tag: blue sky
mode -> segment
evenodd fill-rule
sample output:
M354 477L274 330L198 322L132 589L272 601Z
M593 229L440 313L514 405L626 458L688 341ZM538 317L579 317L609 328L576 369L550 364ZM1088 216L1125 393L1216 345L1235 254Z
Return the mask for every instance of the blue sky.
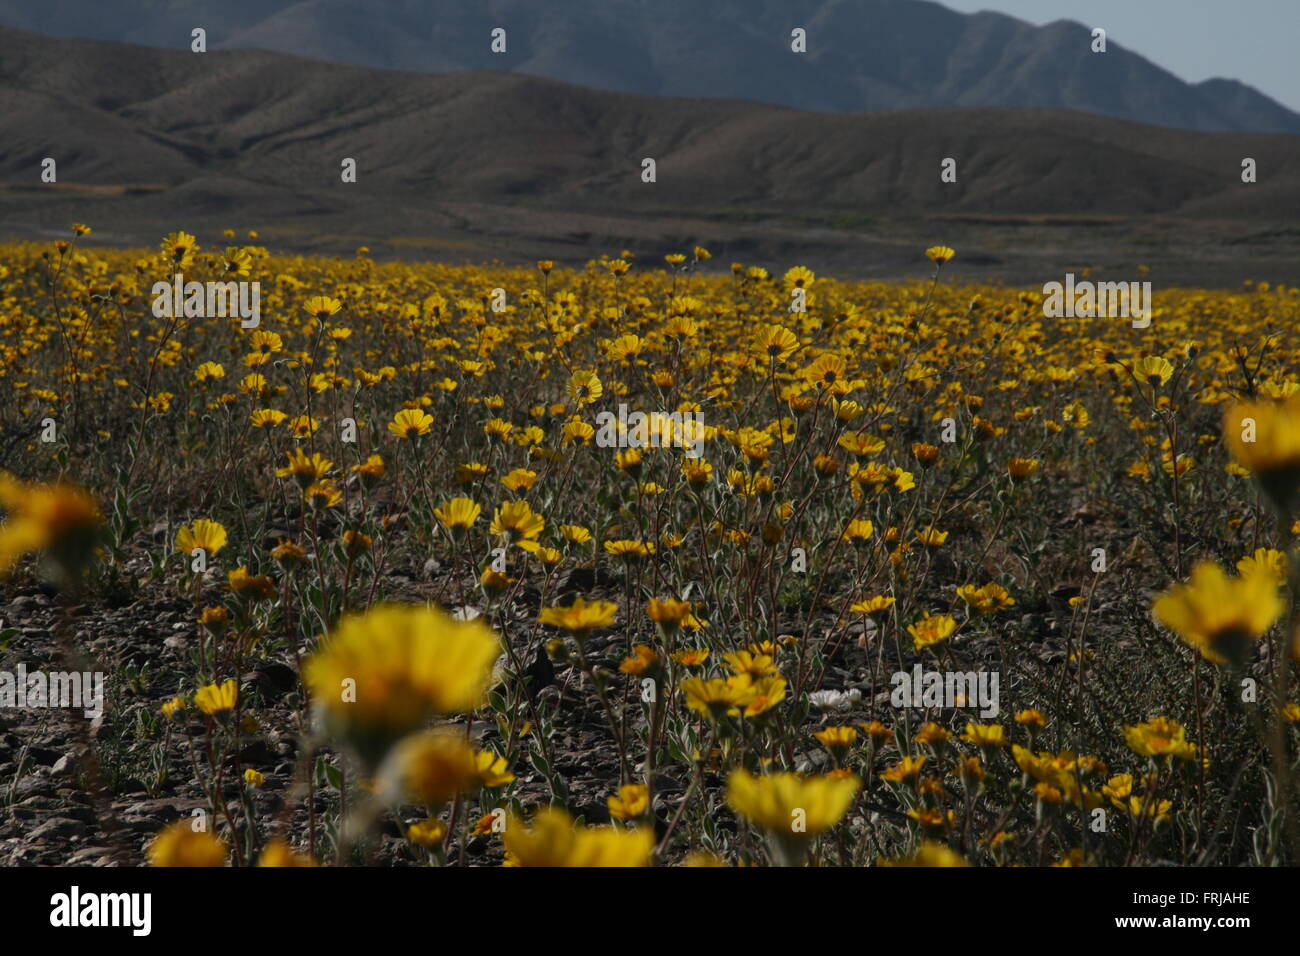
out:
M949 8L967 13L992 9L1039 25L1063 18L1106 29L1109 39L1138 53L1185 80L1196 82L1216 76L1236 79L1253 86L1292 109L1300 112L1300 0L937 0Z

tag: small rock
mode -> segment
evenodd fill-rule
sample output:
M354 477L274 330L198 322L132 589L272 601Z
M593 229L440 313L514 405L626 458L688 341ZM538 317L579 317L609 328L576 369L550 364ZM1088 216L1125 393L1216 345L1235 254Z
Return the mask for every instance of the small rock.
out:
M56 761L51 768L51 774L55 776L71 776L76 774L79 768L79 764L76 758L70 754L65 754Z
M65 817L55 817L46 820L28 834L31 840L52 839L67 839L73 837L84 837L88 831L87 825L81 821Z

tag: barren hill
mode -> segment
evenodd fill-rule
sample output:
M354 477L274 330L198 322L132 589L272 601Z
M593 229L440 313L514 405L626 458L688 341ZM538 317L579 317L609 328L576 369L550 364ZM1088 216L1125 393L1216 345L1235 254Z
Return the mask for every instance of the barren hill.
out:
M1242 242L1276 233L1287 243L1300 202L1300 136L1203 133L1148 126L1063 110L927 109L858 114L806 113L755 103L630 96L502 72L423 75L345 66L256 51L192 53L0 32L0 233L31 234L82 218L119 241L154 241L157 228L275 225L290 242L308 245L393 238L446 255L534 255L546 244L572 244L574 256L619 245L656 246L698 238L755 257L784 255L795 245L833 264L861 260L868 249L888 264L894 245L911 249L912 235L944 238L977 227L1013 237L1056 226L1101 237L1139 221L1157 229L1147 246L1157 250L1191 221L1197 234ZM40 184L40 161L49 155L58 162L58 186ZM957 160L958 182L941 183L939 166L946 156ZM1259 183L1241 183L1242 158L1256 159ZM340 182L342 159L356 159L357 183ZM656 160L656 182L642 182L642 160Z

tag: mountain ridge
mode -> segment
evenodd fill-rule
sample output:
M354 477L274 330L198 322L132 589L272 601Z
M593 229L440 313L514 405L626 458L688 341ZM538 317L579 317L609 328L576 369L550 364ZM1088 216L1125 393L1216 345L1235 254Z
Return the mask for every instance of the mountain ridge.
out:
M48 0L34 11L20 0L0 0L0 25L188 51L192 27L207 29L209 49L262 49L346 64L424 73L490 70L522 73L603 90L647 95L748 100L825 113L944 106L1063 108L1152 124L1199 130L1300 133L1300 115L1244 83L1223 78L1188 84L1110 37L1106 54L1092 54L1090 29L1069 19L1038 26L995 12L959 13L929 0L687 0L565 0L546 9L534 0L484 0L473 7L444 0L370 0L360 12L353 0L197 0L181 5L154 0ZM807 53L790 52L790 32L795 26L807 30ZM507 29L507 52L494 55L489 47L491 29Z
M1276 134L1190 132L1061 110L955 108L830 115L742 101L638 97L509 73L412 74L333 64L259 51L176 52L90 41L52 39L0 28L0 234L47 236L78 220L94 224L97 239L154 243L159 230L259 223L305 248L389 240L390 250L429 248L441 255L563 257L621 248L676 248L699 239L731 254L771 261L797 254L852 269L869 249L876 269L900 261L909 243L979 235L987 223L1004 246L970 253L970 262L1002 263L1037 254L1042 227L1114 237L1144 231L1143 249L1180 247L1182 233L1229 238L1239 259L1258 235L1279 235L1288 255L1295 252L1284 211L1300 207L1300 137ZM58 161L58 184L42 186L39 167L46 156ZM1258 161L1259 183L1241 183L1243 156ZM342 159L357 160L357 183L340 182ZM940 162L957 159L958 182L941 182ZM656 159L656 182L641 181L642 159ZM1208 245L1195 255L1224 255Z

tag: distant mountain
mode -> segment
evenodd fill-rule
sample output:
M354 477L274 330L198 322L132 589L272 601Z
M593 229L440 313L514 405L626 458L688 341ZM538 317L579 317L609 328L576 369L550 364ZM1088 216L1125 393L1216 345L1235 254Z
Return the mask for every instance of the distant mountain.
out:
M721 254L774 263L794 257L859 273L897 269L938 238L958 242L981 222L1000 235L1001 251L980 255L967 243L962 267L1053 255L1041 229L1051 226L1062 253L1074 256L1090 242L1110 257L1166 252L1173 267L1204 282L1207 257L1253 255L1249 268L1271 267L1259 242L1282 242L1283 274L1293 275L1298 231L1287 214L1300 207L1300 136L1174 130L1061 110L929 109L846 115L805 112L750 102L632 96L503 73L413 74L347 66L258 51L177 52L103 42L56 39L0 28L0 235L61 235L74 220L93 224L95 240L148 245L175 228L216 231L227 226L255 226L284 247L340 249L385 241L395 256L413 252L438 258L575 258L626 248L671 251L701 240ZM1257 160L1259 183L1241 183L1242 156ZM58 162L58 184L39 182L43 157ZM942 158L957 159L958 182L940 182ZM341 183L340 162L356 159L357 183ZM643 158L656 159L656 182L641 181ZM1136 228L1143 246L1124 245Z
M205 28L210 48L258 48L340 63L417 72L512 71L610 91L661 96L743 99L818 111L853 112L931 107L1026 107L1075 110L1146 123L1196 130L1300 133L1300 116L1245 84L1217 79L1190 85L1110 39L1106 54L1092 53L1089 27L1062 20L1040 27L996 13L960 14L928 0L211 0L0 0L0 25L51 34L188 50L193 27ZM489 34L497 26L506 29L506 53L492 53ZM791 52L791 30L806 30L807 53Z

